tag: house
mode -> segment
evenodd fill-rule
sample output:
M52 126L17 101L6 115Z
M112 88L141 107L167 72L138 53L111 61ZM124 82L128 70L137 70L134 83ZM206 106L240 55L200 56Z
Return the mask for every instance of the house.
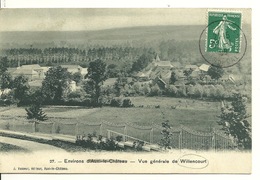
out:
M160 88L161 89L165 89L167 84L164 80L159 77L156 77L154 80L154 81Z
M62 68L66 68L68 71L69 72L72 74L77 73L82 73L80 74L84 77L86 77L86 76L88 73L88 68L82 68L81 66L77 65L61 65Z
M82 68L81 71L82 76L85 77L88 73L88 68Z
M145 81L149 80L150 76L150 72L149 74L150 71L146 72L139 72L135 75L134 75L137 79L141 81Z
M178 69L182 67L181 63L179 62L171 62L171 65L176 69Z
M73 74L79 72L83 71L82 70L82 67L78 65L60 65L61 67L67 69L68 71L69 72Z
M134 76L137 78L141 81L147 81L151 79L153 80L158 77L162 78L162 79L167 81L170 79L171 73L172 70L174 66L172 65L170 61L161 61L158 55L157 54L155 58L152 62L152 63L147 66L146 70L144 70L140 72L139 72Z
M29 65L23 65L17 68L28 69L35 69L40 68L42 67L38 64L33 64Z
M22 75L23 75L28 78L29 82L30 81L34 80L38 78L38 73L35 71L31 69L27 69L19 68L15 70L12 74L12 75L14 78L19 76Z
M208 72L208 70L210 66L211 65L203 64L199 67L200 72L201 71L204 72Z
M29 81L38 80L43 80L45 78L45 74L49 69L49 67L41 67L41 66L37 64L33 64L31 65L23 65L14 69L9 68L8 71L14 78L18 76L23 75L29 79Z
M236 76L232 74L224 74L220 79L221 81L226 82L231 82L235 84L237 80L238 81L242 79L241 78L240 76Z
M153 61L152 63L154 67L157 67L157 69L166 70L171 70L169 69L173 68L173 66L170 61L161 61L158 55L156 55L156 57Z
M7 72L11 74L13 74L13 72L17 70L17 68L7 68Z
M103 86L108 87L109 86L110 87L114 85L116 83L117 79L118 78L110 78L106 79L103 83Z
M38 73L38 79L44 79L45 77L46 72L48 71L50 67L42 67L38 68L32 69Z

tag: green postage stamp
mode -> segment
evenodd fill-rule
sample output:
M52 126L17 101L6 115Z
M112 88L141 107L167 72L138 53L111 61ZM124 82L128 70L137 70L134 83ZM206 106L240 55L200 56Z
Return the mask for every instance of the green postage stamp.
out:
M208 28L207 35L206 48L206 52L217 52L234 53L238 53L240 52L241 36L241 24L242 14L238 12L229 12L213 11L209 11L208 14Z

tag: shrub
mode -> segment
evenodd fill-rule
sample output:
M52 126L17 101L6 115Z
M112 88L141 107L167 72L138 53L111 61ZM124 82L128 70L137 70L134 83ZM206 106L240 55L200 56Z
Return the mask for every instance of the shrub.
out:
M215 96L216 98L221 99L225 96L225 90L223 86L221 85L216 85L215 88L216 86L216 91Z
M39 104L32 104L30 107L26 108L25 109L27 113L27 119L35 119L40 121L44 121L48 119L46 114L43 111Z
M12 91L9 92L5 94L2 94L0 97L0 105L7 106L14 104L17 102L14 97L14 92Z
M5 126L6 131L7 130L10 130L10 126L9 121Z
M178 96L182 97L186 97L187 95L186 87L185 84L182 84L178 89Z
M203 87L204 91L204 94L203 95L208 98L210 97L210 90L208 86L204 85Z
M144 142L142 141L135 141L134 143L134 147L136 150L137 151L142 151L142 147L144 146Z
M158 96L162 95L162 91L156 83L155 85L151 87L150 96Z
M134 82L133 88L136 94L139 94L141 90L141 86L140 82L136 82L135 84Z
M165 150L167 149L171 149L170 143L171 144L172 133L170 131L171 127L169 123L169 120L164 120L166 121L162 122L162 128L163 128L161 132L162 136L162 138L160 144Z
M68 94L68 98L81 98L82 93L79 91L75 91L73 92L72 92Z
M117 135L115 139L117 139L115 140L119 142L123 140L123 136L119 135L118 136Z
M214 85L209 85L211 86L208 86L210 94L210 96L211 98L216 96L216 89Z
M194 96L197 97L202 98L204 93L204 89L200 84L196 84L194 87Z
M173 97L177 96L178 90L174 85L171 85L167 87L167 92L169 96L173 96Z
M134 106L131 101L130 99L124 99L123 102L122 107L133 107Z
M121 107L122 103L122 98L113 98L110 103L111 106L114 107Z
M187 86L187 94L191 97L193 97L195 93L195 89L193 85L191 85L191 84Z
M151 89L148 84L144 84L142 91L143 91L145 95L148 95L151 91Z
M77 136L76 144L77 144L83 147L97 150L104 150L113 151L122 149L118 146L118 145L114 139L109 139L105 138L104 139L102 135L99 135L97 139L98 141L93 142L93 138L96 137L96 133L95 132L91 134L88 134L87 139L85 139L85 136ZM122 136L119 136L115 138L117 141L121 141L122 140Z

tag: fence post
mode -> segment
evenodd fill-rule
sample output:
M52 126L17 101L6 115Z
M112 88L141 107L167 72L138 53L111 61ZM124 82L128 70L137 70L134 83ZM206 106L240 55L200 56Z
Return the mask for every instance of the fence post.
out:
M36 131L36 124L35 119L32 125L32 132L35 133Z
M79 123L76 123L75 130L75 134L77 137L79 130L78 131Z
M15 119L13 119L13 125L12 123L13 127L13 131L15 131Z
M153 128L151 128L150 135L150 142L152 145L153 141Z
M124 132L124 136L123 139L125 143L127 140L126 135L127 137L127 125L125 125Z
M182 125L180 130L179 137L179 148L181 151L182 147Z
M212 143L212 148L215 152L216 150L216 136L215 129L213 129Z
M101 122L100 127L100 135L102 135L102 126L103 122Z
M111 138L110 131L109 129L108 131L108 139L110 139Z
M55 134L56 132L55 128L56 126L56 122L53 122L52 129L52 134Z

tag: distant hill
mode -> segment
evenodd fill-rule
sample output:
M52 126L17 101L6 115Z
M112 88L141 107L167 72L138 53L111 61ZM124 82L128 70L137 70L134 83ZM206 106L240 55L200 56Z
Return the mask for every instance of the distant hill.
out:
M22 31L4 32L0 32L0 44L7 46L16 46L20 47L22 45L32 45L37 48L40 46L50 46L77 45L81 44L90 45L117 45L124 44L135 45L139 45L148 43L152 41L159 41L173 39L180 41L191 40L198 40L199 36L205 26L197 25L190 26L186 26L150 26L140 27L122 28L110 29L94 31Z

